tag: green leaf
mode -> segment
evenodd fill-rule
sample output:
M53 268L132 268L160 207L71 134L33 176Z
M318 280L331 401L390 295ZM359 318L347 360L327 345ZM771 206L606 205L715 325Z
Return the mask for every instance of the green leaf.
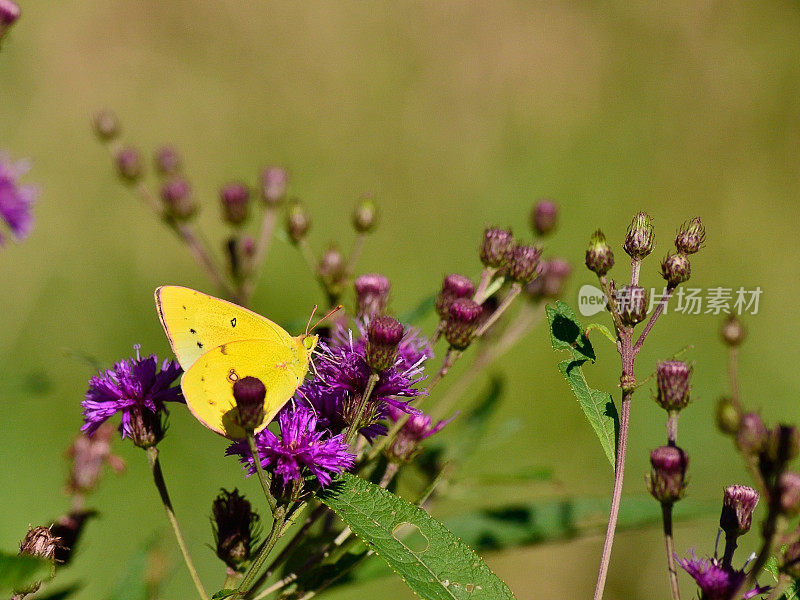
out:
M502 600L515 598L508 587L495 575L473 550L420 508L381 488L345 472L329 487L318 494L319 499L327 505L373 550L399 575L413 591L425 600L472 599ZM407 538L404 534L407 529L414 530Z
M236 593L236 589L230 589L226 588L221 590L217 592L213 595L211 600L221 600L229 597Z
M448 445L444 450L444 460L457 461L462 462L481 447L480 441L488 432L492 417L498 406L505 388L504 379L498 375L492 375L488 387L482 394L474 408L465 417L459 417L455 424L460 429L456 443Z
M48 560L37 557L26 555L9 554L0 552L0 592L12 592L16 589L22 589L38 581L49 578L54 564Z
M601 324L597 323L593 323L588 325L585 331L585 335L589 336L588 335L591 331L596 330L600 331L602 334L614 344L616 345L617 341L616 337L615 337L607 327Z
M546 311L550 327L552 345L555 350L569 350L573 359L560 362L557 367L569 384L581 407L599 439L602 447L613 469L614 468L619 427L619 419L616 407L610 393L590 388L581 369L588 360L595 361L595 354L593 348L571 308L567 304L558 301L555 308L548 305Z
M782 596L781 595L781 600L798 600L800 597L800 578L791 583L784 592Z
M72 596L80 589L80 585L75 584L67 588L45 595L37 595L35 600L64 600Z

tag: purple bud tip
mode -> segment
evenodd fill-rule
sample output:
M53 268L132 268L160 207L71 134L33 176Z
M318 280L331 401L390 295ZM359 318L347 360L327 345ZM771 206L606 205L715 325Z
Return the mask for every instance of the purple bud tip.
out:
M318 267L318 272L320 276L332 283L339 283L346 277L345 266L345 259L341 251L335 245L331 245L322 254Z
M376 371L383 371L393 366L397 356L398 347L404 335L404 328L397 320L389 316L377 316L370 322L367 333L368 341L366 352L366 359L369 366Z
M688 257L684 254L668 254L663 260L661 266L662 276L665 280L670 288L674 288L690 279L691 273L691 266Z
M786 472L782 474L778 483L780 509L785 515L793 516L800 512L800 474L792 472Z
M507 252L507 256L506 260L508 268L508 276L513 280L525 284L531 281L538 274L538 265L541 254L541 248L535 246L520 244L514 244Z
M651 253L655 245L653 222L652 218L645 212L639 212L633 219L628 228L627 234L622 248L633 258L640 261Z
M118 173L125 179L129 181L135 181L141 176L143 167L140 153L136 148L128 146L120 150L116 157L116 162Z
M264 418L264 401L266 394L266 388L264 384L260 379L250 376L246 376L236 380L233 385L233 395L236 402L239 418L239 424L246 430L252 431L259 427L262 423Z
M212 510L217 556L235 571L243 571L250 559L251 544L255 542L254 538L257 534L258 515L252 511L251 503L236 490L229 492L223 489L218 497L213 501Z
M471 279L459 274L450 274L445 277L442 286L442 292L450 295L454 298L464 298L471 297L475 291L475 286Z
M0 0L0 29L13 25L18 20L21 15L21 11L19 5L12 0Z
M657 364L656 373L657 395L656 400L661 407L668 411L678 411L684 408L689 403L690 379L692 368L686 363L682 361L665 361Z
M537 266L537 275L526 287L526 291L530 297L537 301L546 298L557 298L561 296L564 286L572 271L571 265L565 260L560 258L554 258L546 261L540 261Z
M460 323L471 324L477 323L483 311L481 305L468 298L458 298L450 305L449 314L450 320Z
M761 452L766 445L769 433L760 416L756 413L747 413L742 415L738 430L736 434L736 443L740 450L746 454L755 455Z
M696 217L683 224L676 236L675 245L678 252L684 254L691 254L695 253L701 249L705 241L705 229L699 217Z
M163 146L156 151L155 158L155 164L157 171L163 175L176 175L181 171L182 165L181 157L175 148L171 146Z
M752 521L752 516L759 499L759 494L755 489L742 485L732 485L725 488L723 500L723 506L720 518L720 527L729 535L742 535L749 531Z
M221 189L219 194L222 205L223 215L226 221L234 225L240 225L246 220L249 214L250 189L245 185L239 182L235 182L226 185Z
M482 262L486 267L495 268L502 268L505 264L507 252L513 243L513 236L510 230L493 227L485 229L483 242L480 253L480 258Z
M688 456L683 450L675 446L663 446L651 451L651 472L648 484L651 495L663 504L671 504L683 497L686 487L686 473L689 461Z
M284 200L288 181L288 173L284 168L278 167L267 167L262 171L261 178L261 189L262 197L267 204L277 205Z
M675 446L663 446L655 449L651 452L651 464L653 468L666 473L684 473L688 465L688 455L681 449Z
M192 199L191 188L190 184L184 179L180 177L175 177L164 183L161 188L160 194L169 215L179 220L189 218L195 211L195 205Z
M390 282L388 278L380 274L373 273L362 275L356 279L354 285L356 293L357 311L359 315L371 317L377 314L381 314L386 308L390 290Z
M552 232L556 227L558 215L558 207L554 201L547 199L542 199L535 204L531 216L531 223L532 227L539 235L543 236Z
M586 252L585 261L587 268L600 276L604 276L613 266L615 261L613 253L606 240L606 238L602 231L598 229L593 234L590 239L589 247Z

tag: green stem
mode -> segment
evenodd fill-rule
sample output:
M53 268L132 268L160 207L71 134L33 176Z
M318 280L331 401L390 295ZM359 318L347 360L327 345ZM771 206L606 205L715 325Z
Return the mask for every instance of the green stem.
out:
M372 372L370 375L355 416L350 425L345 440L348 446L352 444L356 438L370 398L380 377L377 372Z
M172 505L159 461L158 451L156 447L149 447L146 451L147 457L153 476L155 484L158 490L169 521L188 570L200 597L204 600L209 600L207 595L190 556L177 520Z
M255 252L252 258L246 266L246 278L240 288L237 298L238 303L243 306L247 306L251 299L258 281L272 241L274 229L277 221L278 207L270 204L265 207L260 231Z
M277 508L277 502L271 491L271 478L264 470L261 461L260 454L256 445L255 438L253 432L248 432L247 438L248 444L262 489L268 502L274 516Z
M274 518L271 529L258 555L251 565L238 587L236 593L231 596L232 600L237 600L244 597L250 590L257 575L283 532L283 525L286 517L285 506L280 506L273 513Z
M479 338L498 320L511 304L514 300L522 291L522 285L518 282L512 283L512 285L508 293L503 299L498 307L486 321L475 330L474 338Z
M242 578L242 574L228 568L226 571L226 577L222 589L233 589L238 585Z
M672 503L662 503L662 513L663 527L670 585L672 600L680 600L680 591L676 565L674 555L673 529L672 522Z

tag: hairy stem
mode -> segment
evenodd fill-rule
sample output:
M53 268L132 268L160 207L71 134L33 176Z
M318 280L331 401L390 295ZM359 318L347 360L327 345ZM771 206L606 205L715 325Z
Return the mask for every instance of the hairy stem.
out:
M676 564L674 556L673 528L672 523L672 503L662 503L662 518L669 577L672 600L680 600L680 592Z
M485 267L481 274L479 285L473 297L473 301L481 305L487 298L486 293L497 270L496 268L489 267Z
M508 293L503 299L497 308L486 321L477 328L474 334L474 338L479 338L497 321L508 308L515 299L522 291L522 285L518 282L514 282L511 287Z
M271 529L265 541L256 558L250 566L247 572L238 587L236 593L231 596L232 600L237 600L244 597L250 590L257 575L277 541L281 536L283 532L283 525L286 518L285 506L279 506L273 513L273 521Z
M203 586L189 553L176 517L174 511L160 464L158 451L156 447L149 447L146 451L147 457L153 476L155 484L158 490L169 521L172 528L185 563L199 595L204 600L208 600L208 597Z
M256 472L264 494L268 502L273 515L276 511L277 506L277 502L271 491L271 477L264 471L259 451L258 450L253 432L248 432L247 438L248 446L252 456Z
M633 351L634 356L638 354L647 336L652 329L655 323L666 307L669 300L676 287L667 287L665 293L641 333L634 346Z

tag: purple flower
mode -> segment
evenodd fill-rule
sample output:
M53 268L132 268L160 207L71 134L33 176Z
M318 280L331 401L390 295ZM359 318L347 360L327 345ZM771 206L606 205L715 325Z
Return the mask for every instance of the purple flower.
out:
M388 451L393 458L403 461L409 460L418 450L420 442L439 432L454 419L455 415L449 419L439 421L435 424L430 416L420 411L416 414L410 415L389 446ZM393 407L389 407L389 418L394 422L398 421L406 414Z
M729 566L722 565L717 558L698 559L692 550L690 559L686 558L677 560L681 567L694 578L701 592L700 600L727 600L731 596L747 577L747 572L743 570L736 570ZM756 584L754 588L746 592L743 597L744 600L753 598L770 590L769 586L761 587Z
M290 407L282 411L279 416L280 437L266 429L256 434L255 439L263 468L279 479L285 491L302 485L303 479L309 474L316 478L321 486L327 486L335 475L353 467L356 457L349 453L343 434L332 435L326 430L317 430L318 420L312 411L302 406ZM239 455L241 463L246 464L250 475L256 472L252 456L246 442L240 441L232 444L226 451L226 455Z
M366 359L366 338L363 324L359 324L359 337L354 339L351 332L342 328L335 332L329 343L319 344L315 364L316 377L302 385L298 391L298 397L310 405L319 417L321 427L327 428L336 433L343 431L355 416L355 412L366 388L371 371ZM381 372L380 378L371 395L366 412L371 424L360 429L360 433L370 440L386 433L386 427L377 422L388 418L390 408L415 415L419 411L408 404L410 400L426 393L425 389L417 386L423 379L424 362L433 355L428 342L419 336L418 332L412 329L406 332L398 347L397 356L392 366Z
M0 217L6 224L16 239L21 240L27 237L32 229L33 223L32 207L38 194L37 187L29 185L20 185L19 180L30 168L30 163L24 160L13 162L5 153L0 153ZM2 236L0 236L0 243L4 242Z
M138 446L140 441L150 445L157 442L164 433L159 427L162 413L166 413L165 402L184 402L180 388L171 386L182 372L177 362L164 360L159 373L157 356L153 355L143 358L138 357L138 347L136 358L125 359L115 364L113 368L91 378L88 390L82 403L84 424L80 429L90 436L108 419L117 413L121 413L120 430L123 438L131 437ZM150 435L153 439L142 439Z

